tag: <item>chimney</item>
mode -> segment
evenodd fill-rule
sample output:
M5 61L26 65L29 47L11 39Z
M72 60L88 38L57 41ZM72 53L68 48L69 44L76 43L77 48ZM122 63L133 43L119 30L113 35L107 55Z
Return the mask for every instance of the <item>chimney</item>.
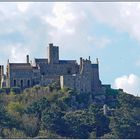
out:
M90 60L90 55L89 57L89 62Z
M99 64L99 61L97 57L96 59L96 63Z
M80 73L82 73L83 63L83 59L84 58L80 57Z
M29 55L27 55L26 58L26 62L29 63Z
M49 43L49 47L53 47L53 43Z

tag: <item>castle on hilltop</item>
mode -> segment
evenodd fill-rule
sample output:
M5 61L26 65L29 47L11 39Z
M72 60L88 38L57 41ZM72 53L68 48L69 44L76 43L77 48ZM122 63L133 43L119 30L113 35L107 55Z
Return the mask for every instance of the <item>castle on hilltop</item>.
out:
M47 49L48 55L48 59L46 58L35 58L33 63L30 63L29 56L28 54L26 57L26 63L10 63L8 59L6 70L6 74L4 74L4 66L0 64L0 83L1 87L5 87L9 88L14 87L19 87L23 89L35 86L35 85L46 86L54 82L58 83L62 89L66 87L74 89L79 92L82 92L105 93L105 91L106 85L102 85L102 84L99 78L99 66L98 59L96 60L97 62L93 64L92 63L90 59L91 58L87 59L80 58L80 64L78 64L76 60L60 60L59 57L59 47L52 44L49 44L48 51Z

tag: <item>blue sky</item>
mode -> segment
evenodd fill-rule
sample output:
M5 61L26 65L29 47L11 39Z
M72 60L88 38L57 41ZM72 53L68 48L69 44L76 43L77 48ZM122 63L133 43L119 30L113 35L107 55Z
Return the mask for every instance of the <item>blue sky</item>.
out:
M75 59L79 61L79 57L87 58L91 55L91 59L94 63L97 57L99 58L100 66L100 78L104 84L111 84L113 88L123 88L125 92L131 93L135 95L140 94L140 3L129 3L123 2L119 3L115 2L99 3L95 2L91 3L90 2L76 3L64 3L60 2L56 3L51 2L47 3L38 3L40 2L32 3L21 3L23 2L16 3L12 2L12 3L5 2L7 3L0 3L0 63L5 65L8 59L10 59L10 62L25 62L25 58L26 54L29 54L32 60L36 57L47 57L46 46L51 42L60 47L60 59Z

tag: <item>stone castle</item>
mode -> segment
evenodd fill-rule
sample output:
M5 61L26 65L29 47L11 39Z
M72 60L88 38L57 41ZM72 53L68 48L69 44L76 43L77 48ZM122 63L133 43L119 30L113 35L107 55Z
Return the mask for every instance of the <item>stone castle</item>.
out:
M90 59L91 58L87 59L80 58L80 64L78 64L76 60L60 60L59 57L59 47L55 46L51 43L47 48L48 58L35 58L33 63L30 63L29 56L28 54L26 57L26 63L10 63L8 59L6 70L6 74L4 74L4 66L0 64L0 81L1 87L5 87L9 88L14 87L19 87L23 89L35 86L35 85L46 86L54 82L58 83L62 89L66 87L73 89L79 92L90 92L98 94L99 93L105 93L105 88L106 90L107 85L102 85L102 84L99 78L99 66L98 59L96 60L97 62L93 64Z

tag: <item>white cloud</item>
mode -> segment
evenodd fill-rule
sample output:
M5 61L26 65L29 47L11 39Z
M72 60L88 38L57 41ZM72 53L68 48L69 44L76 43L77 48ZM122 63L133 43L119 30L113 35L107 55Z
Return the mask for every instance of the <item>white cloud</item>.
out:
M27 12L28 8L29 8L30 4L29 2L18 2L17 5L17 7L19 11L25 13L23 12Z
M131 74L127 76L128 75L126 75L116 78L113 87L118 89L119 88L123 89L124 91L130 94L132 94L136 96L139 95L140 97L140 77L138 77L138 76L134 74Z
M93 44L94 46L102 49L103 48L107 47L107 44L108 46L111 42L111 39L110 39L106 37L97 38L96 36L88 36L87 38L88 42Z
M128 32L130 37L132 37L136 39L140 42L140 31L139 33L140 27L140 8L140 3L135 3L137 2L131 3L123 2L125 3L120 2L122 3L96 3L86 6L89 7L90 11L95 19L99 21L115 28L119 31L121 32L123 31Z
M50 34L54 36L56 36L54 35L58 33L57 32L60 34L70 34L70 35L75 33L75 29L77 20L77 18L81 16L82 15L78 15L78 17L74 12L72 8L70 3L55 3L52 8L51 13L48 15L42 16L42 19L46 21L49 25L55 28L53 31L50 31Z
M11 50L10 57L10 62L26 62L26 56L29 52L30 51L26 48L24 48L21 44L17 44L14 46L8 46L12 49L9 50Z

